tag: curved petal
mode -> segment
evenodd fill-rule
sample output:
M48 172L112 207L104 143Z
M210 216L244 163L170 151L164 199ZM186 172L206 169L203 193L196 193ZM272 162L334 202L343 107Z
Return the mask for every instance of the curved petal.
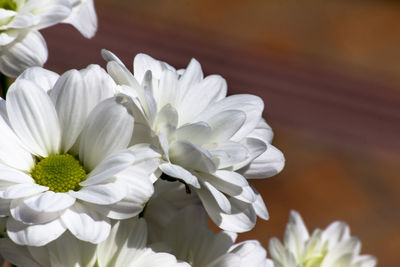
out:
M176 131L176 136L177 140L180 140L187 141L200 146L206 143L210 138L212 133L212 129L211 128L207 123L203 122L196 122L198 123L194 123L183 125L185 126L179 127Z
M60 22L64 19L70 14L71 10L71 6L69 1L57 0L46 0L42 1L28 1L23 7L21 11L25 11L24 13L34 14L35 18L39 19L35 26L36 29L42 29L51 26Z
M227 141L240 129L244 123L246 119L246 114L239 110L225 110L209 118L207 122L212 129L212 134L209 142L213 142L217 143Z
M200 185L196 176L195 176L185 169L179 166L180 165L176 165L169 163L162 163L164 164L160 164L159 168L167 175L176 178L185 182L186 184L191 185L196 188L200 188Z
M265 178L270 177L280 172L283 168L285 164L285 159L283 153L279 150L270 144L267 145L267 150L262 154L256 158L249 164L237 171L243 174L247 178Z
M227 85L225 79L218 75L210 75L196 84L186 89L187 91L183 98L180 102L179 111L180 125L187 123L193 122L196 117L212 103L222 99L226 96L227 89ZM190 110L190 112L186 111Z
M230 202L226 196L215 188L215 187L206 181L201 181L201 188L197 190L196 191L204 207L210 215L210 211L213 213L219 213L221 212L230 213L232 208Z
M85 100L91 97L87 92L83 79L79 71L75 70L70 70L61 75L57 81L51 94L53 96L57 92L55 104L62 131L61 150L65 153L72 147L82 130L89 112Z
M102 205L108 205L113 204L119 201L125 197L127 193L126 183L114 178L110 179L106 180L103 184L98 184L84 187L78 191L69 191L68 193L72 196L86 202Z
M47 92L53 88L56 82L60 76L56 73L45 69L41 67L31 67L33 68L29 68L22 73L17 79L25 79L34 82L37 86L38 87L46 91Z
M96 245L87 242L83 242L79 240L73 235L67 231L55 241L46 246L51 257L44 255L44 260L51 260L51 263L44 264L41 266L63 266L86 267L95 266L96 258ZM30 253L36 255L38 251L34 250Z
M43 224L27 225L19 222L11 218L9 218L7 222L7 232L10 238L16 243L20 245L37 246L43 246L56 239L66 230L65 226L61 222L60 220L54 220L48 223Z
M66 193L56 193L52 191L47 191L43 193L26 199L25 198L24 202L29 208L38 212L56 212L61 211L71 206L75 203L75 198Z
M106 100L99 104L90 114L82 134L80 146L79 157L82 161L85 167L91 171L106 157L118 151L127 147L131 139L133 130L134 120L128 109L123 105L129 100L124 97L115 97Z
M31 209L20 199L15 199L17 200L12 200L10 206L10 212L13 218L16 220L28 225L35 224L41 224L50 222L57 219L60 215L58 212L39 212Z
M65 211L61 217L62 221L71 233L76 237L81 240L97 244L105 240L108 236L110 232L111 228L110 223L108 219L93 211L89 210L83 205L77 202L72 207Z
M261 118L262 113L264 106L262 99L256 96L247 94L241 94L229 96L219 101L212 104L202 113L196 119L200 121L205 121L219 113L223 112L227 110L239 110L245 113L246 120L241 128L232 136L231 141L239 141L245 137L256 128Z
M2 198L9 199L14 199L28 197L48 190L49 188L47 187L32 183L26 183L24 184L18 184L12 185L6 188L0 195Z
M127 150L123 150L123 151L115 153L105 159L98 165L96 167L93 171L88 174L87 179L79 184L83 186L87 186L101 183L101 182L126 169L134 163L136 158L134 152Z
M194 85L198 83L202 80L204 75L203 74L200 63L196 60L197 59L192 58L184 72L181 76L178 84L179 88L178 89L181 95L182 96L186 95L187 91Z
M42 66L47 59L48 55L47 47L44 39L40 33L36 30L32 30L28 32L19 36L18 39L13 42L6 47L1 49L0 56L0 71L8 76L12 77L16 77L26 69L30 67L37 66Z
M16 81L8 90L6 105L10 123L12 127L23 143L27 147L35 154L44 157L53 154L58 154L60 148L61 134L58 117L55 108L47 94L34 83L30 81L21 79Z
M185 141L177 141L173 143L172 142L169 152L170 161L176 165L179 165L187 169L191 170L195 170L199 171L212 173L216 171L216 167L214 163L211 158L212 158L211 154L206 150L200 147Z
M63 21L64 23L68 23L74 26L84 37L88 38L92 38L96 32L98 24L97 20L97 16L95 10L93 0L80 0L73 8L68 18Z

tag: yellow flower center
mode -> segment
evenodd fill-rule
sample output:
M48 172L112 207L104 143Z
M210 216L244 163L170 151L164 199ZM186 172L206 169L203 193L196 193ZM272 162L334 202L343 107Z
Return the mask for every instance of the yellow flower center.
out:
M16 1L10 0L0 0L0 9L3 9L15 11L17 10L17 6L15 2Z
M61 155L52 155L45 158L36 163L34 167L31 171L31 175L34 180L38 184L49 187L50 190L54 192L67 192L71 190L76 191L80 189L79 183L86 179L86 173L83 167L78 160L71 155L67 154Z

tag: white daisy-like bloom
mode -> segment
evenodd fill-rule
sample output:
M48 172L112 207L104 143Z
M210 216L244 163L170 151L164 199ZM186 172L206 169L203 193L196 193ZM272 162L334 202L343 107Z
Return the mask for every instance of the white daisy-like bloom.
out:
M155 249L159 251L166 251L175 255L180 260L187 262L193 266L200 267L273 267L272 261L266 258L266 251L257 240L250 240L234 244L236 238L236 234L223 231L216 234L208 227L207 217L202 207L197 205L188 206L177 213L174 219L169 222L158 243L152 244Z
M93 0L0 0L0 72L8 76L15 77L29 67L36 66L42 66L47 59L48 55L47 47L44 39L38 30L63 22L71 24L81 32L85 37L90 38L94 35L97 29L97 18L94 7Z
M276 267L369 267L376 266L376 260L373 256L367 255L360 255L361 246L361 242L355 237L350 236L350 229L345 223L337 221L329 225L325 230L317 229L310 235L299 213L291 211L288 225L287 225L284 237L284 244L281 244L279 240L275 238L270 239L269 251Z
M82 70L71 70L60 76L50 71L37 67L28 69L11 85L7 94L7 101L0 101L0 216L7 216L7 234L17 244L36 246L42 246L57 238L67 230L79 239L97 244L106 239L110 231L111 225L109 219L125 219L138 215L154 191L153 184L150 176L158 166L158 154L147 144L130 145L134 122L130 109L133 104L130 98L122 95L114 97L115 83L100 66L92 65Z
M147 229L145 221L142 219L133 218L115 223L108 238L103 242L97 245L77 240L71 234L66 233L56 240L43 247L35 247L19 246L8 239L0 239L0 253L4 256L6 260L19 267L57 267L61 266L68 267L155 267L191 267L188 263L178 262L174 255L166 253L159 253L155 252L150 248L146 247L147 237Z
M189 191L194 191L199 197L212 220L222 229L235 232L243 232L252 229L258 216L264 219L269 219L268 212L260 195L248 182L245 178L263 178L272 176L281 171L284 165L284 155L271 144L273 134L271 129L262 117L263 101L257 96L245 94L226 97L227 87L225 80L219 75L204 76L199 63L193 59L185 70L176 70L166 63L154 59L144 54L138 54L134 60L134 73L132 74L115 55L103 49L102 54L107 63L107 71L122 88L126 94L130 95L138 104L144 118L138 119L136 129L142 133L134 136L149 137L145 140L139 138L136 142L148 142L158 146L162 152L162 161L159 168L163 173L161 178L169 180L178 180L186 184Z

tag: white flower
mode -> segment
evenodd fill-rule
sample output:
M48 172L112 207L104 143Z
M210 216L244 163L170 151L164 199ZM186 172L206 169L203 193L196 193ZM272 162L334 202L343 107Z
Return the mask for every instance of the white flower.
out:
M146 246L147 236L147 229L145 221L142 219L133 218L128 220L118 222L114 225L108 238L103 242L97 245L84 242L78 240L68 233L44 247L33 247L19 246L8 239L0 239L0 253L10 262L20 267L56 267L60 266L71 267L162 267L191 267L186 263L178 262L173 255L166 253L157 253Z
M84 36L89 38L93 36L97 28L97 19L92 0L0 0L0 72L13 77L17 76L30 66L42 66L47 59L48 54L46 44L39 30L61 22L69 23L76 27Z
M176 214L175 218L168 223L159 243L153 244L154 248L160 251L166 251L175 255L179 259L187 262L196 267L273 267L272 261L266 259L266 250L255 240L250 240L235 244L236 234L225 232L223 231L215 235L212 230L208 228L207 218L201 206L193 205L187 207Z
M0 216L10 216L7 220L7 231L10 238L16 243L34 246L42 246L57 238L68 229L73 235L82 240L97 243L101 242L108 236L111 226L108 218L117 219L124 219L135 216L141 212L154 190L150 176L158 166L158 154L145 144L141 144L130 147L134 122L129 106L133 104L129 98L122 96L113 97L115 84L105 71L95 64L81 71L71 70L61 76L38 67L28 69L11 86L7 94L7 101L0 102Z
M293 210L290 214L289 222L286 228L284 239L284 245L281 244L278 239L274 238L270 240L269 250L276 267L371 267L376 266L376 259L369 255L360 255L361 243L357 238L350 236L350 232L349 228L345 223L336 221L331 224L324 230L316 229L311 236L303 222L301 216Z
M270 144L273 134L271 129L262 118L263 102L260 98L253 95L235 95L226 97L227 86L225 80L220 75L211 75L204 78L200 65L196 60L192 60L186 70L176 70L167 64L143 54L136 55L134 62L134 75L132 75L118 58L110 52L102 51L103 57L108 61L107 68L108 72L121 87L122 91L132 97L137 103L144 117L136 121L141 123L135 128L146 134L134 135L140 137L147 136L147 140L139 139L135 142L148 142L158 145L164 156L159 168L164 174L160 178L183 181L190 190L197 193L211 218L222 229L237 232L248 231L254 227L257 216L268 220L268 212L260 195L248 182L245 178L256 178L269 177L281 171L284 165L283 153Z

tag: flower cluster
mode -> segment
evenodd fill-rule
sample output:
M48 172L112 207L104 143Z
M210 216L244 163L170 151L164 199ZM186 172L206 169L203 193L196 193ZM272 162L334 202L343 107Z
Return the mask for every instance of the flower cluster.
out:
M41 266L124 267L128 266L263 267L282 266L286 267L375 266L375 258L368 256L359 256L360 242L350 236L348 226L336 222L323 231L318 230L310 237L299 215L293 212L285 234L285 246L273 238L269 249L272 259L267 258L267 252L256 239L235 243L237 234L253 229L258 217L267 220L269 215L263 199L248 179L271 177L283 169L285 160L283 154L271 144L273 135L272 129L262 117L263 102L259 97L247 94L227 96L227 82L219 75L204 76L200 65L194 58L185 69L177 70L166 63L142 54L135 56L133 74L113 53L103 50L102 54L107 63L106 70L98 65L91 65L81 70L70 70L61 75L39 67L27 68L9 88L5 100L0 100L0 208L1 224L0 255L16 266ZM81 5L91 5L90 1L67 2L66 10L72 6L72 12L65 21L71 22L80 13L73 10ZM18 2L15 10L22 12L24 4L44 2L31 0ZM215 234L208 226L208 217L222 230ZM6 10L13 2L2 1Z

